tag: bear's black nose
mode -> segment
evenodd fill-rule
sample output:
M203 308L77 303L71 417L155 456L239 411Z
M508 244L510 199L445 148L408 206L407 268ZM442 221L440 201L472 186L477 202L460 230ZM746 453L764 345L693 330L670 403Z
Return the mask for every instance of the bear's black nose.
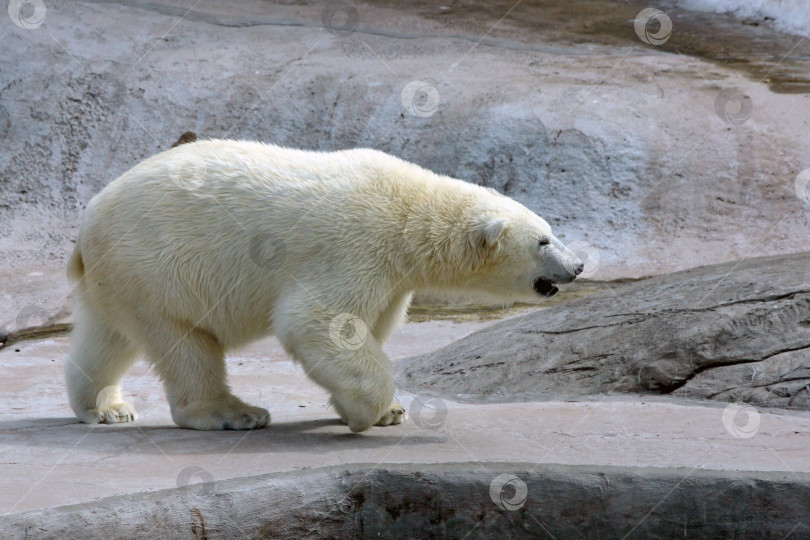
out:
M575 274L578 275L582 273L584 269L584 264L583 262L579 262L575 267Z

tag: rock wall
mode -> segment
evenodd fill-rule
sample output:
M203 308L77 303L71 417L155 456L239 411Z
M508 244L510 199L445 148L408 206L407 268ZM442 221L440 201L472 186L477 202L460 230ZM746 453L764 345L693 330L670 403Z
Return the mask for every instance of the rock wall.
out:
M777 94L733 69L642 43L627 22L610 40L592 32L576 36L570 25L540 24L544 16L571 19L549 3L514 14L495 25L495 7L461 6L441 15L427 7L355 4L356 26L336 27L329 5L288 6L246 2L236 8L203 0L190 10L183 2L159 4L138 0L49 4L42 27L25 30L3 19L8 54L0 60L0 247L10 268L61 268L75 238L82 208L94 193L140 160L169 147L183 131L192 130L200 136L258 139L277 144L324 150L361 146L378 148L443 173L502 190L547 218L566 241L593 245L597 280L658 274L704 263L807 249L809 208L795 188L797 174L810 166L807 136L810 100L805 94ZM718 97L728 88L739 88L754 104L749 116L737 125L716 113ZM697 32L700 22L683 19L672 40ZM717 39L744 41L745 36L720 27L713 27ZM611 10L596 4L600 18ZM621 6L622 15L638 8Z

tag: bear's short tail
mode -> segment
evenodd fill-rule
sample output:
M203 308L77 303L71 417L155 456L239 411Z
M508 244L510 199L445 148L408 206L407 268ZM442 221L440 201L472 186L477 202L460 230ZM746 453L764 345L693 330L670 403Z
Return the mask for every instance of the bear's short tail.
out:
M79 247L77 244L69 259L67 267L67 275L70 280L77 281L83 277L84 273L84 264Z

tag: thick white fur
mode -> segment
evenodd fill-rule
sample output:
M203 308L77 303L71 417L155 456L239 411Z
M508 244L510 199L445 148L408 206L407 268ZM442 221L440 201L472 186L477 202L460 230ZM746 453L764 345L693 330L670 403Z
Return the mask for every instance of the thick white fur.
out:
M267 425L270 414L233 396L226 381L224 352L273 333L313 380L332 393L332 404L353 432L401 421L405 410L390 404L394 393L390 362L381 347L405 315L414 289L476 291L502 303L540 299L531 286L538 276L558 283L572 281L571 263L577 259L553 236L547 223L518 203L493 191L431 172L378 151L363 149L324 153L286 149L258 143L217 140L185 144L147 159L107 186L88 205L67 273L77 284L78 310L67 374L70 403L81 421L92 423L134 420L134 409L120 400L119 382L139 353L145 353L164 383L173 418L178 425L198 429L249 429ZM344 347L334 334L334 321L344 313L359 318L369 331L360 346Z

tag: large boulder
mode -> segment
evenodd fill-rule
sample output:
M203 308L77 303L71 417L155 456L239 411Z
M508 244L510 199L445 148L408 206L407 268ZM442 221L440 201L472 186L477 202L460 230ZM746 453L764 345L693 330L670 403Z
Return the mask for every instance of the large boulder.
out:
M435 352L407 359L399 364L401 384L407 389L474 401L524 401L569 395L580 396L619 393L651 393L730 401L743 400L757 405L810 409L810 252L792 255L765 257L691 269L615 287L603 293L494 324Z

